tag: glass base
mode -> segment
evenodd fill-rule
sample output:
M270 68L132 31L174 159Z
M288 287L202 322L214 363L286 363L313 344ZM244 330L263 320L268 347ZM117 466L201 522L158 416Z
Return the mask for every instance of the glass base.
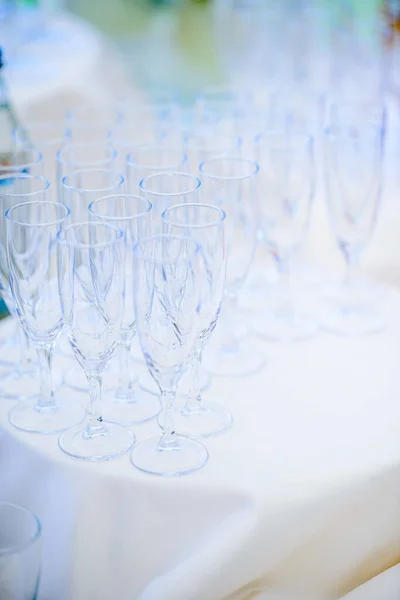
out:
M20 370L16 368L8 371L2 375L0 386L0 397L12 400L28 400L33 398L37 398L40 393L40 379L38 366L32 363L32 367L27 370Z
M132 399L119 397L117 388L113 390L108 390L103 393L103 410L102 408L103 417L106 421L118 423L129 426L146 422L156 417L159 413L161 409L161 404L158 396L139 388L134 394Z
M38 410L36 406L37 398L17 403L9 412L9 423L19 430L32 433L49 434L59 433L84 420L86 414L84 409L78 404L72 402L64 401L60 402L55 409Z
M230 412L223 407L213 403L201 401L201 407L192 409L185 407L176 410L174 419L176 432L182 436L190 438L196 438L207 437L218 434L227 430L231 425L233 420Z
M309 316L294 314L293 315L283 316L274 315L268 318L264 318L258 321L255 325L254 333L258 336L271 341L282 342L289 342L305 340L314 336L317 332L319 327L317 321Z
M199 442L185 438L177 438L174 446L164 448L161 444L160 437L155 437L146 440L135 446L131 454L131 460L133 465L140 470L149 474L161 476L180 476L188 474L202 468L206 463L208 459L208 450Z
M63 452L73 458L91 461L105 461L114 459L122 455L130 449L135 441L135 437L132 431L122 425L114 423L103 422L105 429L104 433L89 437L85 437L86 426L77 426L67 430L59 438L59 446Z
M205 369L213 375L227 377L241 377L253 375L261 370L266 364L266 358L264 352L252 341L248 340L244 340L237 344L235 348L229 349L222 347L214 351L211 350L204 358L203 363Z
M160 391L156 383L150 374L148 370L141 375L139 382L141 388L146 391L154 395L160 396ZM199 375L199 384L200 392L203 392L210 387L211 383L211 379L210 374L202 369ZM189 383L188 378L184 376L178 388L177 397L187 397L189 393Z
M64 384L74 390L83 393L88 393L88 385L87 378L82 368L77 363L65 372L63 380ZM103 389L115 389L116 381L118 378L118 362L112 361L104 375L103 382ZM137 376L133 378L132 383L137 381L138 377Z
M339 335L348 336L357 336L377 333L385 329L387 324L383 316L372 311L349 312L344 309L337 308L336 310L332 310L325 312L321 319L321 326L326 330Z

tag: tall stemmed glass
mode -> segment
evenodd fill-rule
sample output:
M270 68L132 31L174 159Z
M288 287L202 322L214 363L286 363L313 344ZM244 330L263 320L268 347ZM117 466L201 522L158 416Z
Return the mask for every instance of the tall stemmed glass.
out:
M199 332L199 313L202 309L202 280L205 276L204 267L198 247L193 240L184 237L161 235L142 240L135 248L135 275L133 292L135 300L136 321L140 344L149 370L161 392L163 411L158 420L162 431L161 437L151 438L137 445L132 451L131 460L136 467L148 473L165 476L184 475L202 467L208 459L208 453L205 447L196 441L176 436L174 424L174 403L177 386L189 363L195 342Z
M58 280L63 314L69 340L76 358L87 376L90 396L90 404L87 418L85 423L67 430L59 437L59 446L67 454L75 458L94 461L107 460L118 457L131 447L135 439L133 433L122 425L103 421L101 414L101 392L103 375L112 356L118 345L123 308L124 290L124 241L123 232L109 224L98 222L87 222L71 225L58 234Z
M384 113L382 109L380 119L371 118L357 122L346 121L325 131L325 173L327 205L331 228L340 249L346 261L347 271L343 284L331 294L332 306L322 315L322 325L332 332L344 335L358 335L380 331L385 325L385 319L376 311L376 294L371 293L370 286L361 280L359 268L359 258L370 240L376 224L381 200L384 142L385 138ZM360 107L359 116L363 114Z
M72 402L60 402L55 395L52 380L52 358L55 344L60 334L63 322L57 291L57 257L55 251L56 237L68 221L70 212L67 207L59 203L38 200L12 206L6 211L7 229L7 254L9 269L10 285L19 318L27 334L35 345L39 360L41 376L41 391L39 397L33 400L17 403L9 412L9 422L17 428L25 431L45 434L59 432L81 421L84 415L83 409Z
M88 206L92 201L101 196L112 194L124 193L124 177L119 173L113 170L107 169L89 168L72 171L62 179L62 200L71 209L71 218L73 222L81 222L87 219L87 212Z
M221 306L225 282L226 267L225 226L226 213L220 208L210 205L189 203L182 205L177 205L165 210L162 216L164 224L164 233L186 235L195 241L198 245L206 267L206 275L200 285L207 302L202 302L202 308L199 312L200 326L200 334L196 339L193 355L190 362L191 388L185 406L177 411L175 419L176 429L179 434L189 437L204 437L216 434L228 428L232 421L230 412L217 404L203 401L199 384L199 373L204 349L212 334L217 323Z
M259 216L258 204L259 198L259 168L256 162L234 157L214 159L201 163L199 167L203 196L206 202L223 208L228 216L226 223L227 269L223 308L221 312L221 324L216 336L219 340L219 348L205 357L205 363L207 370L216 375L233 376L242 376L255 373L265 365L265 355L250 341L246 339L248 331L240 326L243 320L238 317L237 296L248 274L256 247Z
M13 150L10 156L10 160L5 164L0 164L0 185L7 185L11 183L13 174L19 174L42 175L44 167L43 158L42 154L37 150L28 146L24 147L22 146ZM14 357L10 354L15 347L21 355L20 345L23 338L24 353L28 354L29 342L22 330L19 320L17 320L16 330L15 334L0 344L0 349L7 349L7 356L1 357L0 362L1 365L9 366L15 363ZM10 305L8 308L11 314L15 317L14 304L11 298L9 298ZM9 175L9 178L1 179L2 175ZM17 332L21 329L21 333Z
M185 171L186 167L187 157L181 148L174 148L159 144L157 145L150 145L134 147L133 151L127 155L126 162L127 189L129 193L136 194L141 193L139 190L139 183L145 178L153 174L168 172L178 172Z
M12 399L21 399L30 397L39 391L36 373L37 365L32 363L30 354L29 341L17 315L15 303L11 293L9 278L9 272L7 260L7 221L3 217L0 221L0 291L10 311L17 320L18 326L18 332L20 340L19 349L20 354L19 359L5 378L1 381L0 395ZM43 177L20 173L0 175L0 212L4 215L7 209L24 202L38 200L44 201L49 199L50 182Z
M239 155L242 141L241 138L235 135L219 134L214 131L203 131L200 133L192 133L185 136L183 142L185 151L187 158L188 170L192 173L196 173L198 169L198 165L202 162L211 159L226 156Z
M88 143L72 143L68 144L59 150L56 155L57 167L57 173L58 197L61 202L62 195L62 187L61 182L64 177L74 171L82 169L113 169L117 166L118 152L112 146L105 142L103 143L90 142Z
M44 165L44 169L43 173L46 178L53 182L56 176L56 164L55 160L57 151L70 141L70 133L68 128L64 123L52 122L32 122L16 128L13 132L12 136L14 143L14 147L18 150L29 145L40 151L43 157Z
M103 413L106 420L117 422L127 425L144 422L156 416L160 410L160 404L158 398L152 394L142 389L135 389L134 371L131 350L132 341L136 332L136 327L133 304L133 294L125 294L118 356L119 362L119 378L118 387L107 392ZM134 276L133 269L133 248L138 241L150 234L151 224L151 203L142 197L130 195L110 195L93 201L89 206L89 214L95 220L113 224L123 231L125 244L125 287L130 286Z
M313 147L313 138L283 132L275 133L269 132L256 137L255 141L256 149L256 156L260 169L260 177L261 189L266 191L260 198L260 221L263 229L265 241L277 268L279 293L277 307L269 307L268 313L257 319L255 330L258 335L277 341L289 341L309 338L317 332L317 320L309 315L300 314L298 308L294 303L290 280L290 263L294 254L299 248L308 230L315 185L315 171Z

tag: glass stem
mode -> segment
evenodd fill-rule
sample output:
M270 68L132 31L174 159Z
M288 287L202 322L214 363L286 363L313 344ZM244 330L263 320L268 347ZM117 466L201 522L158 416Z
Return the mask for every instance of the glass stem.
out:
M87 425L83 435L85 439L89 439L98 435L102 435L106 434L106 429L104 425L102 417L100 413L101 394L102 382L102 374L96 373L86 373L88 381L90 398L89 415Z
M357 312L362 304L359 291L357 287L357 282L360 276L360 268L358 259L349 255L346 257L347 265L344 283L345 291L345 303L344 308L346 312Z
M117 397L123 399L131 399L134 397L132 377L131 376L132 369L131 348L132 336L124 335L119 346L118 352L119 368L119 379Z
M161 394L162 406L162 411L158 418L158 421L162 431L162 436L159 445L159 449L171 449L177 445L177 438L174 426L174 404L176 391L171 390L163 390Z
M54 349L54 342L41 342L36 345L37 352L40 368L40 381L41 385L39 398L36 404L36 409L40 411L54 410L57 406L54 393L52 378L52 361Z
M185 407L186 414L192 413L196 413L201 412L202 408L202 397L201 395L199 378L202 358L201 353L195 352L192 357L189 364L189 372L191 384L188 396Z
M25 331L20 321L18 319L17 329L18 327L18 333L20 340L20 361L19 368L21 372L26 371L30 369L32 363L31 350L31 344L30 340Z

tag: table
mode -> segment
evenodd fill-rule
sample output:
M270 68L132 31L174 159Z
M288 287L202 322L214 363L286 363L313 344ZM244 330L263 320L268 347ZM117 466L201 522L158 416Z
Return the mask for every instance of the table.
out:
M266 369L251 378L214 379L207 396L231 408L235 423L230 431L206 441L211 457L204 470L181 479L158 479L138 472L130 463L128 454L110 463L88 464L67 458L57 449L57 436L36 436L17 432L6 423L10 402L3 399L0 404L0 499L18 503L36 512L44 523L43 574L39 600L251 600L255 588L289 588L295 598L338 598L400 560L400 292L399 211L397 194L398 166L391 160L382 213L374 238L363 259L366 274L390 289L387 311L390 326L384 333L357 339L344 339L321 332L313 341L291 345L262 344L270 360ZM338 275L343 263L329 233L321 192L316 199L311 230L305 253L317 269ZM155 433L155 423L134 428L139 441Z

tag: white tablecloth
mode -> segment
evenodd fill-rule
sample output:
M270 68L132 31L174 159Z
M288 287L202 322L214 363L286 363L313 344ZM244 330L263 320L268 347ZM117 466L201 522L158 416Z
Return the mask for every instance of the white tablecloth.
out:
M0 499L18 503L36 512L43 523L44 551L40 600L250 600L255 589L289 589L289 598L338 598L400 560L400 293L400 211L398 207L398 168L392 158L382 212L374 239L362 258L366 274L391 290L386 308L390 327L381 334L355 339L345 339L321 332L314 340L291 345L261 344L269 358L267 368L251 378L214 379L206 397L230 407L235 419L230 431L206 441L211 460L202 471L180 479L161 479L142 474L131 465L128 455L109 463L89 464L69 459L58 449L56 436L41 436L19 433L7 424L7 413L12 404L7 400L0 401ZM305 254L322 273L338 275L343 262L328 230L321 192L316 199L311 230ZM157 432L155 423L134 428L139 441ZM20 111L29 115L27 104Z

